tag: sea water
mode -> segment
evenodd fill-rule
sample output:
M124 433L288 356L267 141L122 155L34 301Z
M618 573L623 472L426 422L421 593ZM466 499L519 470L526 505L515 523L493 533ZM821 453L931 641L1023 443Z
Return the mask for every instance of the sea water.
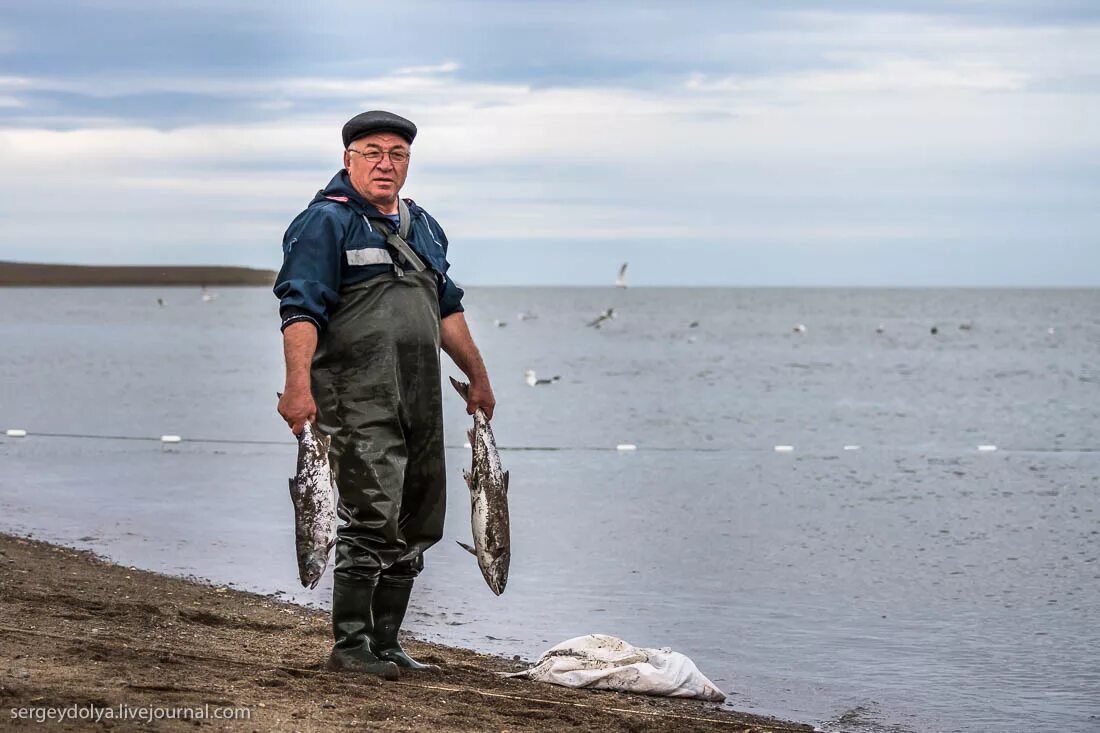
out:
M469 541L469 499L459 471L470 460L463 433L470 421L458 397L445 386L449 503L445 540L430 551L405 626L423 638L528 659L566 638L587 633L611 633L639 646L670 647L687 654L731 697L730 706L848 731L1095 731L1100 723L1100 290L918 290L469 288L466 314L490 370L499 406L493 424L511 480L512 564L507 592L496 599L456 540ZM198 289L0 289L0 429L26 428L27 438L0 437L0 528L94 550L122 562L327 606L331 574L311 593L297 583L287 477L294 471L295 443L274 408L283 370L275 299L266 289L225 289L203 302ZM523 378L528 368L558 381L530 388ZM610 307L616 315L596 328L586 325ZM178 445L158 442L165 433L183 437Z

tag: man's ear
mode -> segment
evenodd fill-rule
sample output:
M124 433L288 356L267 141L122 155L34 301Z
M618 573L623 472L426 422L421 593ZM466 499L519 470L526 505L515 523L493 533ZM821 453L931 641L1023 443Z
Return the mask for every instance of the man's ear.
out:
M343 164L345 169L350 169L350 154L346 149L343 154Z

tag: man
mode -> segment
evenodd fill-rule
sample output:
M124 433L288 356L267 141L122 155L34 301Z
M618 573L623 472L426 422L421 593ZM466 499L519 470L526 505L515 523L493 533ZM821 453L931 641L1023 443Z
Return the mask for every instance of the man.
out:
M277 409L296 435L308 420L333 439L329 455L339 493L338 514L345 523L338 529L335 553L332 620L335 642L327 668L360 671L396 680L399 668L417 670L428 668L402 651L397 638L415 579L423 567L423 553L442 537L445 503L445 479L439 353L441 346L469 379L468 413L480 407L491 417L495 403L487 372L464 319L461 289L448 277L447 239L438 223L421 206L398 196L407 176L416 127L408 120L388 112L372 111L355 116L343 126L344 167L289 226L283 241L284 262L273 291L280 300L287 381Z

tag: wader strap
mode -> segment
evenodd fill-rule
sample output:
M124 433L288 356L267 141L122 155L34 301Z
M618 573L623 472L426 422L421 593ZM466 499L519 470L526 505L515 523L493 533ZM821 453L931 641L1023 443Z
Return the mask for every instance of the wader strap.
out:
M399 227L398 234L403 240L407 240L411 224L411 217L406 203L403 198L398 197L399 223Z
M394 232L387 235L387 243L397 251L412 267L417 272L421 272L427 269L425 265L404 239Z
M392 221L379 219L375 222L382 225L387 233L386 238L387 244L391 247L417 272L421 272L427 269L423 262L406 241L411 225L411 218L408 208L403 199L398 198L399 220L398 232L393 232ZM402 274L402 268L395 263L395 268L398 275ZM364 220L370 225L370 219L363 214Z

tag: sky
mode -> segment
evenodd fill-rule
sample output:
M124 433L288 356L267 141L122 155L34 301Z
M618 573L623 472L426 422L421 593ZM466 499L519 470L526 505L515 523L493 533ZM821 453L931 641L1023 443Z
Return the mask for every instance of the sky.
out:
M358 111L387 108L419 125L405 194L429 210L448 233L453 276L463 285L609 285L627 260L631 285L1100 287L1100 2L981 0L782 2L513 1L293 2L9 0L0 7L0 260L111 264L227 264L279 269L282 235L291 220L342 165L341 125Z

